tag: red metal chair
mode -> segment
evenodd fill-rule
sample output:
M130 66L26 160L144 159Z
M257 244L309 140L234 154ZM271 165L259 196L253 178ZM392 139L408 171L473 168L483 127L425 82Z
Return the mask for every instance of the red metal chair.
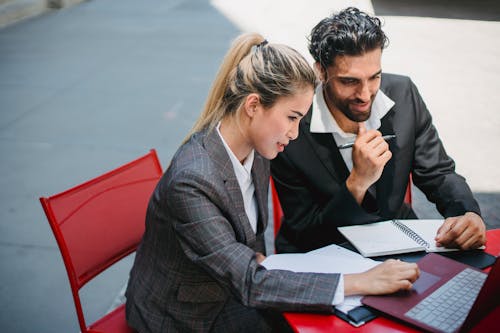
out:
M162 169L155 150L151 150L148 154L100 176L56 195L39 198L58 244L68 275L80 328L82 333L124 333L135 332L126 325L124 305L123 304L88 327L85 321L79 291L85 284L113 264L136 250L144 231L145 217L147 205L154 188L162 174Z
M411 207L412 205L412 175L410 172L409 179L407 187L405 194L404 201L406 203Z
M270 177L270 185L272 201L273 213L274 236L276 237L280 227L283 214L282 208L279 199L274 183L273 179L274 178ZM412 177L410 173L408 184L405 195L404 202L412 206L412 192L411 188L412 184Z
M273 216L274 236L276 237L278 232L281 225L281 221L283 216L283 212L277 192L275 187L274 182L272 177L270 177L270 184L272 203L273 212Z

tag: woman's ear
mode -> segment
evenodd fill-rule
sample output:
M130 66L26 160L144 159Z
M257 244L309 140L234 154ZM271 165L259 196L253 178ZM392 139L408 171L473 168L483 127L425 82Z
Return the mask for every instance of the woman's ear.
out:
M252 93L247 96L245 100L244 107L245 114L247 114L251 119L256 114L257 108L260 104L260 99L259 95L255 93Z

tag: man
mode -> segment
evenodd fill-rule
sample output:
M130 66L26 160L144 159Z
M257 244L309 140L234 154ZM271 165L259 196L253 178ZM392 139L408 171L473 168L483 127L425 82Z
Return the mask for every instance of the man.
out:
M301 121L299 138L291 143L272 163L272 173L285 216L275 244L278 252L305 252L333 243L339 243L345 240L337 230L338 226L360 224L396 218L416 218L414 212L403 201L410 174L415 185L424 192L429 200L435 203L440 213L446 218L436 235L436 243L443 246L470 249L482 246L486 240L484 223L480 215L480 209L463 177L455 173L455 162L447 155L432 121L431 116L417 89L408 77L381 73L381 54L387 43L387 38L381 28L380 20L354 8L347 9L324 19L313 28L310 38L309 49L315 61L315 67L320 75L321 83L317 89L311 112ZM353 142L352 148L338 149L341 145ZM395 136L384 139L386 135Z

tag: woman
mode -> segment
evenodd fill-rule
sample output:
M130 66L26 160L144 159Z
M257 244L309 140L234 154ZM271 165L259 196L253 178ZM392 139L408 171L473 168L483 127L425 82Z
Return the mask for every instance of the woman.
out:
M258 264L264 259L264 232L267 220L267 204L269 173L268 159L272 159L297 137L299 120L307 113L312 101L316 78L308 63L294 50L283 45L269 44L258 34L245 34L236 39L224 60L212 87L203 112L191 133L175 155L168 169L157 186L148 206L145 233L131 272L127 293L127 318L129 325L141 332L190 332L194 331L261 332L271 330L277 311L315 311L332 312L332 305L342 301L344 295L389 293L402 289L408 289L418 276L417 265L393 261L386 262L365 273L349 275L300 273L276 270L267 270Z

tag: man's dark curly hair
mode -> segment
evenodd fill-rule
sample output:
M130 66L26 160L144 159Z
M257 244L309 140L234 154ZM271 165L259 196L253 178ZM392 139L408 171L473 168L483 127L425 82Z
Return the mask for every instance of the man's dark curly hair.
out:
M309 51L315 61L325 68L333 64L336 56L343 55L356 56L377 48L384 49L388 43L388 39L382 30L380 21L377 17L372 17L356 8L350 7L340 12L332 15L319 22L312 30L309 40Z

